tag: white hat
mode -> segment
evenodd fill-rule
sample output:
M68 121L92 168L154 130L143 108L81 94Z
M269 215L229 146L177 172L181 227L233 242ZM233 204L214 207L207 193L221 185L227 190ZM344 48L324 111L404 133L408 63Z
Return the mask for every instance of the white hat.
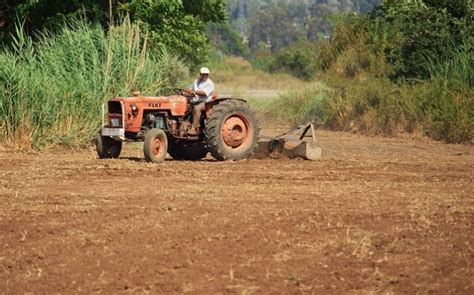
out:
M202 67L200 70L200 74L210 74L210 72L208 68L206 67Z

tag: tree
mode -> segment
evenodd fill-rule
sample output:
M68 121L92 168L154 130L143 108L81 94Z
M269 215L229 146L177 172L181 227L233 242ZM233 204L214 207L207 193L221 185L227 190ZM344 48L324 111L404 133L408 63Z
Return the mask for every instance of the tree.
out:
M7 38L9 33L13 32L17 15L20 20L25 22L25 29L31 34L44 29L54 30L58 25L71 19L80 17L92 22L99 22L105 29L112 20L118 20L128 14L133 22L140 23L149 30L152 47L158 47L165 46L171 51L177 54L192 64L196 65L206 59L209 47L205 32L205 25L209 22L221 22L226 19L225 0L149 0L145 1L137 0L122 1L114 0L70 0L66 1L60 0L39 0L35 1L21 0L5 0L0 7L4 13L0 15L0 26L3 42Z
M273 51L287 46L304 37L303 30L299 27L297 25L289 13L290 10L288 5L270 5L264 10L258 11L249 21L251 29L249 39L249 44L251 48L256 49L262 44L268 44Z
M312 41L317 41L326 36L331 34L333 25L330 16L338 13L355 11L365 13L373 9L373 7L380 5L381 0L266 0L227 0L227 7L230 18L229 23L241 33L249 37L252 49L258 48L260 43L266 44L269 39L273 48L279 48L281 43L288 43L280 40L287 38L292 42L295 40L304 39ZM276 27L283 32L270 32ZM278 45L273 45L275 40ZM277 15L271 16L276 13Z
M225 54L246 57L248 54L248 50L247 46L243 44L242 36L227 23L219 24L221 23L210 23L207 27L207 34L215 49L220 51Z
M132 20L138 21L148 28L151 33L152 46L157 47L164 46L185 59L193 65L197 65L205 60L210 50L210 46L205 33L205 24L208 22L220 22L226 19L225 5L224 0L175 0L145 1L134 0L121 4L118 7L119 12L130 14Z
M398 48L391 48L387 55L390 61L395 67L397 77L416 78L427 79L430 75L431 60L441 58L448 61L456 48L473 42L474 36L474 7L471 0L456 0L452 1L442 0L386 0L381 7L372 13L372 23L386 23L391 31L391 36L399 36L402 41Z

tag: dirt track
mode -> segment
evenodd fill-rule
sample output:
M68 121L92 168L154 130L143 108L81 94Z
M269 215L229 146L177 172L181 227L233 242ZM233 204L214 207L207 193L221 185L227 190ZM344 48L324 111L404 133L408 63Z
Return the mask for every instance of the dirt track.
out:
M423 140L371 138L341 133L321 132L319 136L324 155L323 160L316 162L293 160L252 160L237 162L179 162L170 160L161 165L142 163L140 151L130 146L119 160L97 160L93 151L39 155L0 152L0 292L10 293L93 292L115 293L121 291L129 292L260 293L321 293L374 292L460 294L474 294L474 183L474 147L447 145Z

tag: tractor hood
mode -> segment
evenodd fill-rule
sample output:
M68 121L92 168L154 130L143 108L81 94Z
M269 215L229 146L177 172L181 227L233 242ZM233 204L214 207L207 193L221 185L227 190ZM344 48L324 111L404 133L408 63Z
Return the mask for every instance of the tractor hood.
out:
M181 116L185 114L187 103L187 98L183 96L175 95L170 96L160 96L156 97L148 96L119 97L117 97L109 101L109 106L111 102L119 102L123 105L123 109L125 114L129 114L136 115L134 114L142 115L144 111L164 111L168 113L173 116Z
M187 102L187 98L183 96L175 95L171 95L173 96L156 96L158 97L150 96L143 96L121 97L116 97L110 100L113 101L120 101L124 103L125 104L133 104L133 103L142 105L143 104L151 104L151 106L155 104L160 104L180 103Z
M126 131L127 132L138 132L141 127L144 115L148 113L164 113L170 116L185 116L187 105L187 98L179 95L174 95L170 96L161 96L155 97L145 96L117 97L108 101L108 108L109 118L120 116L122 124Z

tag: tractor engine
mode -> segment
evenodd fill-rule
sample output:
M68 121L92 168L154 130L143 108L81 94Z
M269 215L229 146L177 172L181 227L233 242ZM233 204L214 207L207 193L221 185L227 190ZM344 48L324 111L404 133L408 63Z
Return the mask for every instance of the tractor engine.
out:
M142 128L143 130L147 130L155 128L159 128L164 130L168 130L170 126L166 126L166 121L165 114L161 113L160 113L150 112L152 113L148 113L143 117Z

